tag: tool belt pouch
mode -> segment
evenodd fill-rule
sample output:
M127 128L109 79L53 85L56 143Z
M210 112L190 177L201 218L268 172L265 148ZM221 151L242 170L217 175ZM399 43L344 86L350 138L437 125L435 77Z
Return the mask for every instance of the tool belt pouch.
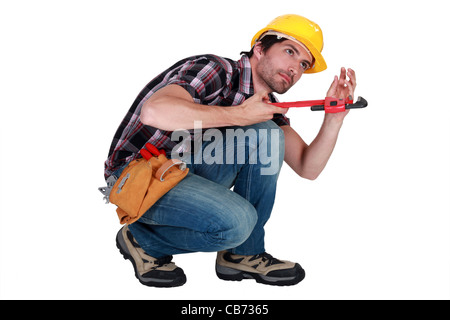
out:
M124 170L114 185L109 196L109 201L117 206L117 213L121 224L131 224L139 219L157 201L171 189L179 183L188 173L189 169L187 169L185 163L179 160L168 159L162 154L158 156L152 157L148 160L142 158L132 161Z

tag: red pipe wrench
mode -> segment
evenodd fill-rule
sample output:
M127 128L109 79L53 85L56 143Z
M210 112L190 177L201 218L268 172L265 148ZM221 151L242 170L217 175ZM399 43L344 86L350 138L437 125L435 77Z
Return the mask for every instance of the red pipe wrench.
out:
M364 98L358 97L357 103L353 103L353 99L350 95L347 99L342 99L327 97L323 100L314 100L291 102L284 102L270 103L276 106L285 108L298 107L311 107L311 111L325 111L325 113L335 113L342 112L348 109L363 108L367 107L368 103Z

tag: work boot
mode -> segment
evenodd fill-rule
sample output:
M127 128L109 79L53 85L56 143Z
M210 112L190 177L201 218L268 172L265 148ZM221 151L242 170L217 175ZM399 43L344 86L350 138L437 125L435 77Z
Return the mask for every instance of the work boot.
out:
M305 276L305 272L298 263L279 260L266 253L255 255L246 256L233 254L227 251L222 251L217 253L216 268L216 273L219 278L225 280L241 281L243 279L254 279L259 283L281 286L294 285L303 280Z
M118 232L116 239L117 246L124 258L130 260L133 265L136 277L143 285L157 287L174 287L183 285L186 281L186 277L182 269L171 262L173 256L169 256L161 258L155 258L146 254L136 241L126 225Z

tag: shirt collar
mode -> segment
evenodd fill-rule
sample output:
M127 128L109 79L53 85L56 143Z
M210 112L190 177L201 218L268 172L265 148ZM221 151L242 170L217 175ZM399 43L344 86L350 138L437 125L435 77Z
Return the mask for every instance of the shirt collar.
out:
M240 92L251 96L254 94L254 90L252 78L252 71L250 61L247 55L243 55L241 59L238 62L239 68L241 69L239 87ZM276 96L271 93L269 95L271 102L278 102L278 100Z
M239 86L239 90L245 94L252 95L254 94L254 91L252 79L252 71L250 61L247 55L243 55L241 59L238 62L239 68L241 69Z

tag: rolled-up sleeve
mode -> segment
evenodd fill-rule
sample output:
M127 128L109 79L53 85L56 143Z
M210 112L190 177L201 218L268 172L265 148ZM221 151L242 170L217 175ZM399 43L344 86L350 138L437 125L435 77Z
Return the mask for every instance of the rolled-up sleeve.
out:
M176 72L172 72L167 82L167 85L174 84L181 86L191 95L196 103L202 104L206 104L206 101L212 99L219 94L226 84L227 77L224 68L214 61L210 60L205 57L195 59L186 61Z

